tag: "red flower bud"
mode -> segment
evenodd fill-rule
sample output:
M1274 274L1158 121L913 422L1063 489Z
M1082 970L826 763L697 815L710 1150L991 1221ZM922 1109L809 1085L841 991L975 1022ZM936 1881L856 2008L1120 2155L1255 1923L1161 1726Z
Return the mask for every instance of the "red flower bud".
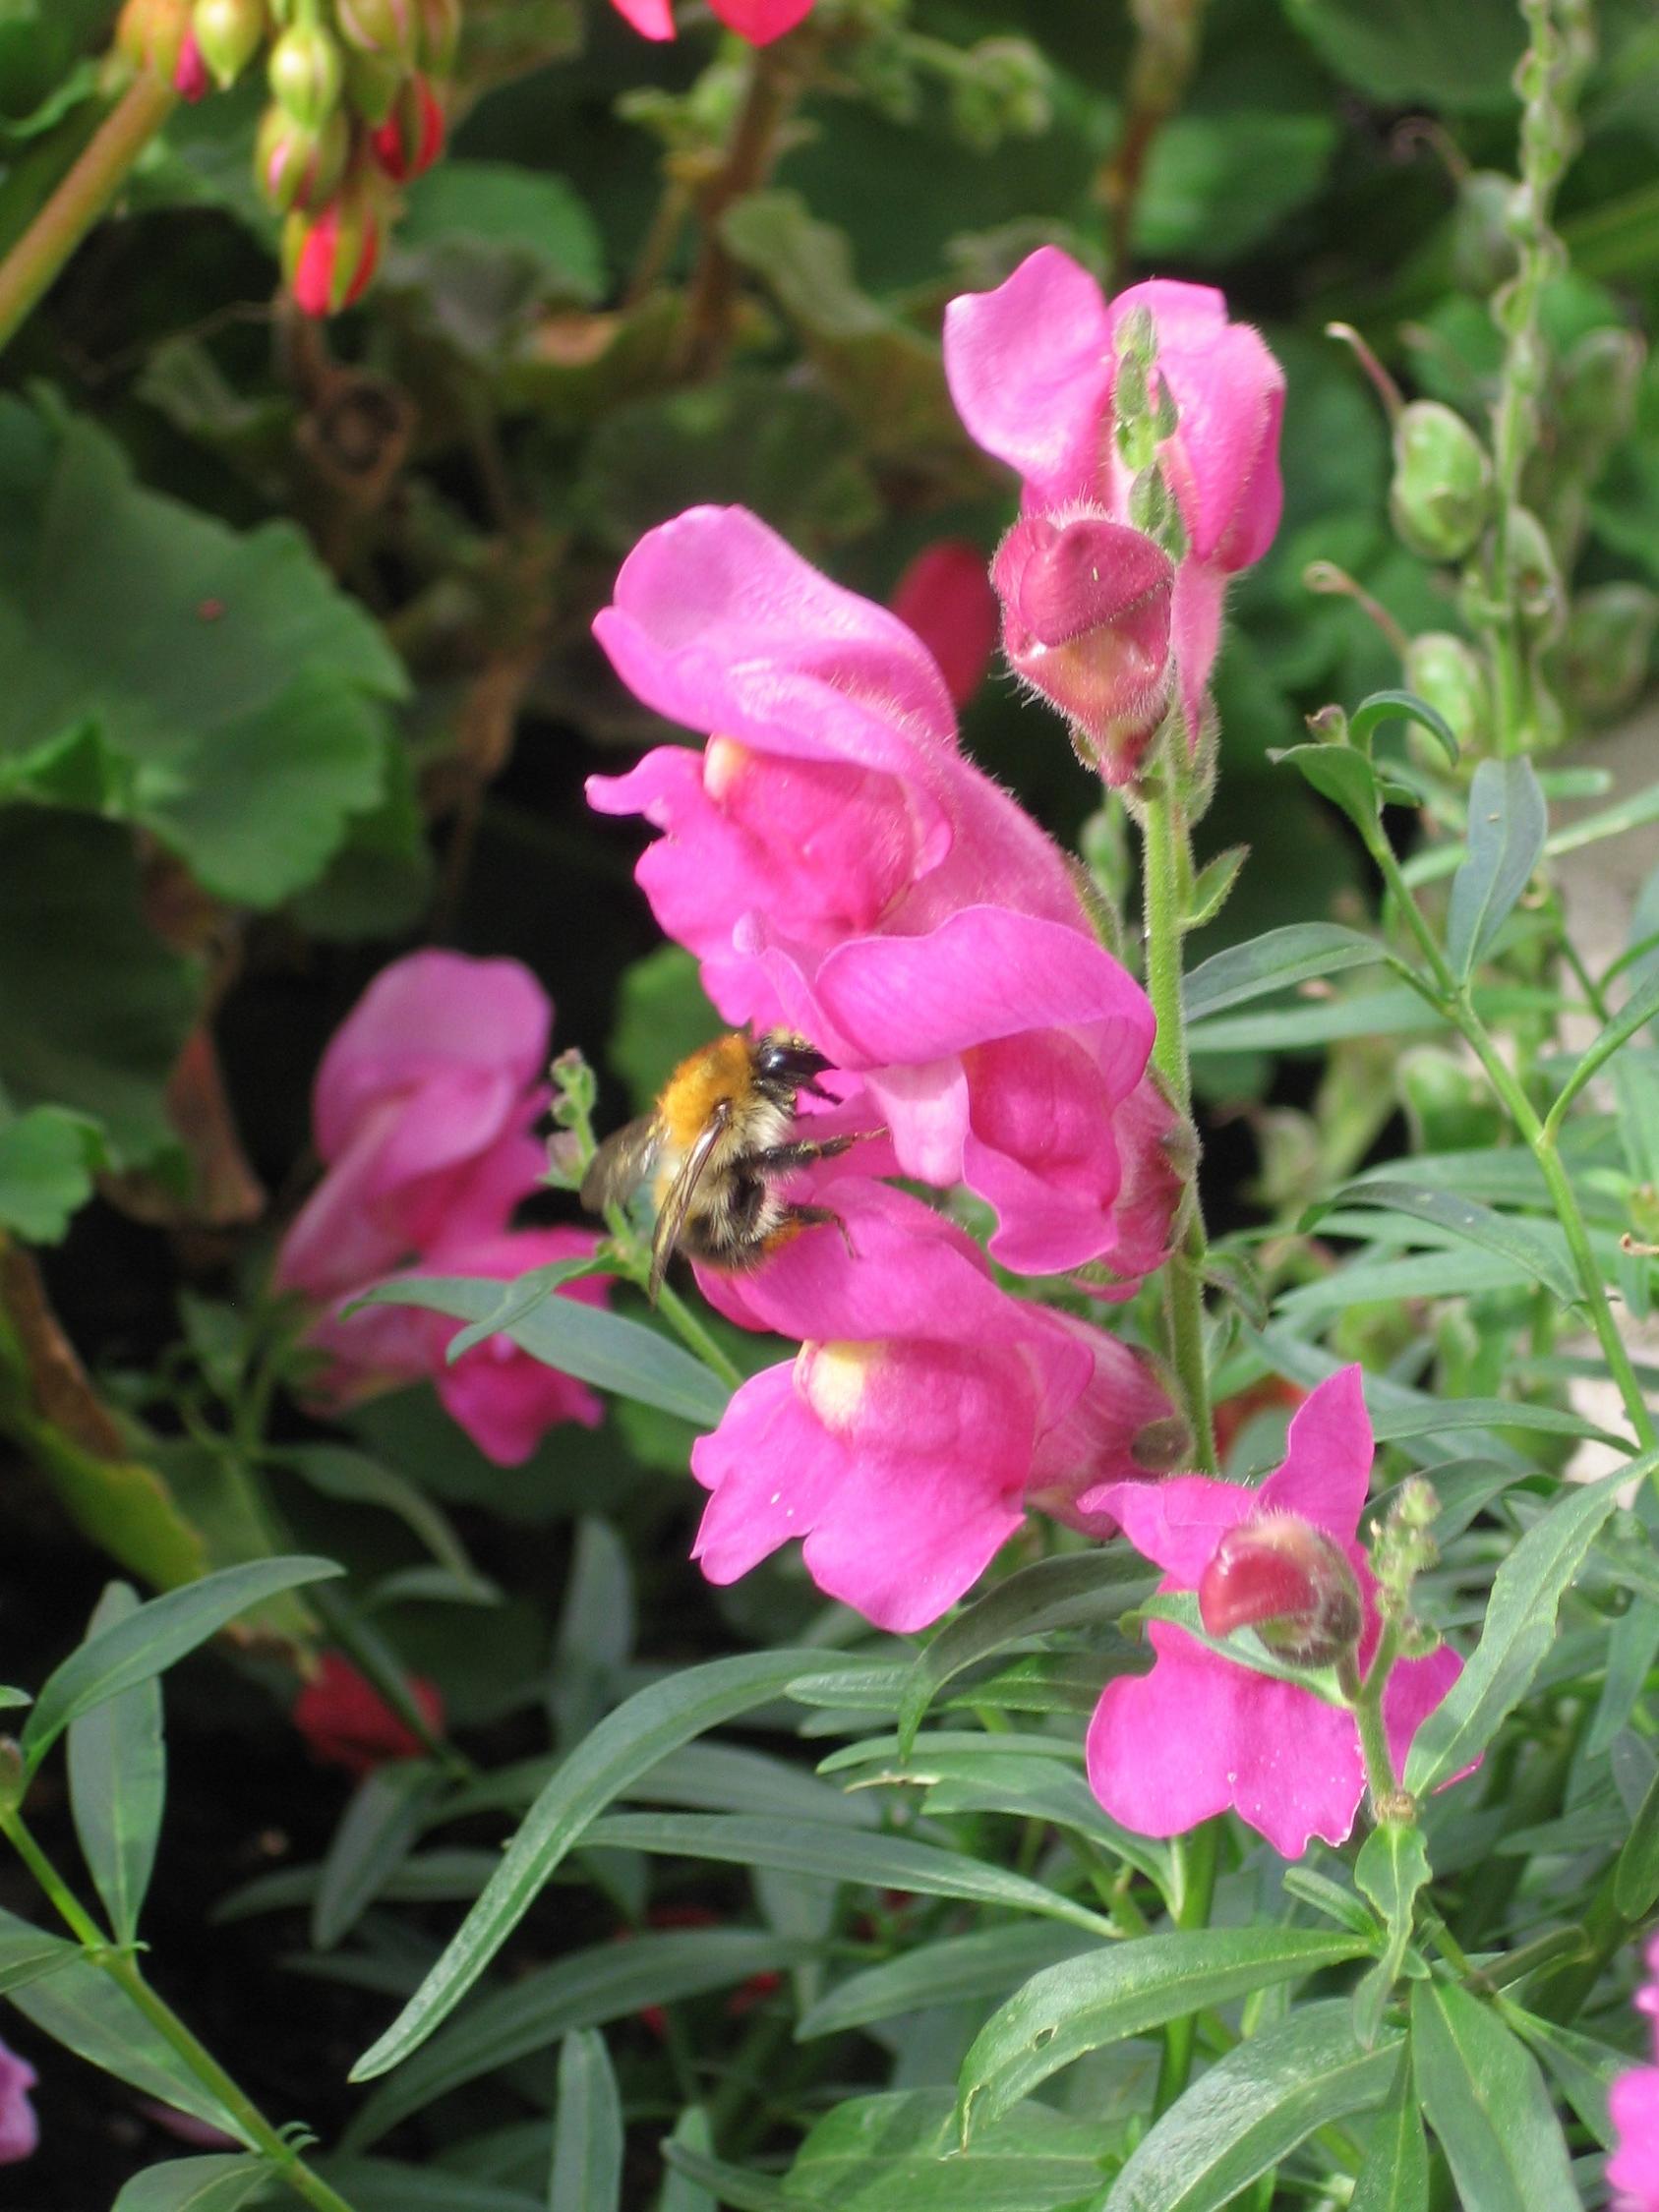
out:
M404 184L423 174L437 161L444 143L445 127L443 109L428 80L418 74L404 81L390 115L373 133L370 142L375 160L393 181Z
M416 1735L343 1655L330 1651L324 1653L318 1674L303 1687L291 1711L294 1723L317 1759L362 1775L387 1761L420 1756L425 1748ZM414 1702L436 1733L444 1727L444 1706L436 1685L416 1677L409 1683Z
M117 23L115 40L118 51L137 68L149 68L169 83L174 82L189 25L189 0L126 0Z
M264 0L196 0L192 21L195 38L205 65L222 89L232 85L257 52L268 26Z
M293 297L303 312L321 319L354 305L369 285L379 260L381 233L378 213L363 191L348 189L327 204L315 218L297 212L289 216L284 239L284 261Z
M344 113L337 108L317 131L296 123L282 108L273 104L266 110L256 143L255 177L263 196L274 209L285 214L294 208L315 212L334 194L344 174L350 146L350 132Z
M963 541L941 540L926 547L905 569L892 594L891 608L933 653L954 703L961 708L974 696L983 678L997 639L997 604L988 579L987 564L980 550Z
M275 100L294 120L311 129L320 129L339 102L343 81L343 64L338 44L321 26L296 24L282 33L273 48L268 67L269 85Z
M1361 1597L1353 1569L1342 1549L1327 1534L1295 1515L1270 1512L1241 1522L1224 1533L1198 1585L1199 1612L1207 1634L1220 1638L1241 1627L1253 1627L1271 1651L1308 1665L1326 1665L1357 1644L1363 1624Z
M992 563L992 581L1003 607L1003 647L1015 670L1069 719L1079 755L1112 786L1130 782L1167 708L1171 681L1170 615L1174 571L1168 556L1151 538L1129 526L1087 512L1064 520L1048 516L1024 517L1005 537Z
M212 82L193 27L184 35L172 77L173 87L186 102L195 104L212 90Z

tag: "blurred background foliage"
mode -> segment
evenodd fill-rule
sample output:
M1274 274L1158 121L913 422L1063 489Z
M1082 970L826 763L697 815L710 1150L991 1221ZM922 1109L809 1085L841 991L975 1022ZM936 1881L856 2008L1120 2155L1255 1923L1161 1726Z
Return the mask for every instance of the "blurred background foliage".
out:
M1154 271L1217 283L1286 364L1285 520L1273 553L1236 589L1217 683L1224 768L1201 856L1248 844L1240 885L1194 957L1283 921L1357 914L1366 871L1343 822L1271 760L1314 710L1401 680L1387 625L1457 631L1443 578L1388 529L1389 430L1375 391L1328 322L1353 324L1403 387L1482 418L1500 358L1485 299L1507 269L1520 20L1508 0L824 0L800 31L758 55L686 6L675 45L646 45L600 0L468 0L446 157L412 186L367 299L325 324L287 303L248 158L264 93L253 82L178 110L5 357L0 435L0 1217L13 1238L0 1278L0 1423L22 1455L0 1494L7 1556L44 1564L7 1590L8 1643L57 1657L103 1573L72 1530L161 1585L290 1540L359 1570L362 1618L507 1754L554 1680L564 1740L637 1673L630 1620L649 1620L649 1661L797 1626L806 1591L789 1566L714 1595L684 1566L686 1428L622 1407L595 1433L563 1426L521 1471L492 1468L419 1390L364 1408L349 1438L301 1444L254 1490L239 1424L262 1379L244 1307L307 1180L308 1088L323 1041L374 970L421 940L526 960L604 1078L604 1119L634 1109L713 1019L629 882L636 831L588 816L581 783L656 733L592 647L588 622L638 533L698 499L749 504L845 583L884 599L916 553L942 536L993 548L1014 487L965 440L939 370L940 311L1052 238L1114 284ZM1545 298L1573 512L1561 517L1583 591L1633 569L1659 587L1659 376L1607 334L1651 328L1659 284L1659 28L1648 0L1605 0L1579 153L1557 210L1572 262ZM231 1930L203 1950L200 1900L257 1858L271 1775L284 1802L279 1850L322 1848L336 1804L291 1756L243 1744L318 1619L288 1599L226 1710L198 1663L181 1677L191 1757L230 1778L166 1857L157 1937L195 1955L234 2052L246 1975L271 1971ZM1360 1039L1315 1064L1211 1058L1207 1205L1223 1226L1296 1194L1281 1116L1324 1085L1327 1112L1295 1138L1362 1154L1397 1102ZM14 243L96 128L112 11L102 0L13 0L0 11L0 252ZM1109 875L1122 845L1047 719L993 672L964 715L972 751ZM1639 593L1615 635L1570 626L1560 668L1579 716L1607 721L1644 687L1652 610ZM361 2044L361 2008L342 1996L341 2062ZM577 1521L598 1512L628 1539L622 1555ZM246 2066L284 2079L281 2044Z

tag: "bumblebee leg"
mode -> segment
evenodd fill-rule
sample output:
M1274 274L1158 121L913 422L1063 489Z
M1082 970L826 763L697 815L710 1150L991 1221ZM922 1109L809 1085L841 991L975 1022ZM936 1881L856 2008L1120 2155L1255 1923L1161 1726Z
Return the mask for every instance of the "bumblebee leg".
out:
M776 1175L843 1154L862 1138L864 1133L839 1135L821 1140L798 1139L756 1152L753 1156L754 1167L765 1175Z
M849 1256L855 1260L858 1256L845 1220L831 1208L812 1204L794 1204L786 1207L778 1224L763 1241L763 1252L768 1256L804 1230L816 1225L834 1225L839 1232Z

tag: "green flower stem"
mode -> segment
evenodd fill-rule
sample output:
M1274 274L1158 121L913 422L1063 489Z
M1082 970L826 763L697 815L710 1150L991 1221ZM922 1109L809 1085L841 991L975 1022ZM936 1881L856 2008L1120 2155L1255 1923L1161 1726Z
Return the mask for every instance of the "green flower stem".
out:
M659 1287L656 1305L687 1349L731 1389L737 1390L745 1378L690 1306L666 1282ZM649 1243L636 1231L622 1207L612 1204L604 1213L615 1254L624 1276L638 1288L646 1288L652 1258Z
M1172 1856L1179 1884L1172 1914L1176 1927L1185 1930L1208 1926L1216 1879L1221 1826L1219 1819L1210 1819L1172 1844ZM1192 2012L1168 2022L1163 2031L1163 2050L1154 2103L1155 2119L1180 2099L1189 2078L1194 2055L1197 2015Z
M1190 844L1173 763L1181 733L1173 728L1166 737L1164 762L1145 788L1142 812L1144 888L1143 901L1148 989L1156 1022L1152 1060L1180 1114L1191 1117L1191 1084L1181 994L1186 887L1191 879ZM1165 1266L1165 1291L1171 1354L1182 1412L1192 1434L1197 1465L1210 1474L1217 1471L1204 1346L1203 1270L1208 1248L1201 1205L1194 1187L1185 1241Z
M142 71L108 114L79 157L0 265L0 348L7 344L56 278L86 234L107 209L137 160L166 121L176 103L177 93L152 71Z
M1350 1652L1337 1661L1337 1678L1355 1717L1374 1817L1380 1822L1408 1825L1415 1820L1415 1803L1401 1791L1394 1769L1382 1710L1384 1696L1398 1653L1399 1623L1386 1618L1371 1664L1362 1681L1355 1654Z
M353 2212L349 2203L307 2166L295 2148L271 2125L237 2083L147 1983L132 1956L106 1937L66 1885L15 1808L0 1808L0 1828L82 1947L87 1959L115 1983L207 2091L227 2110L248 2139L286 2184L319 2212Z

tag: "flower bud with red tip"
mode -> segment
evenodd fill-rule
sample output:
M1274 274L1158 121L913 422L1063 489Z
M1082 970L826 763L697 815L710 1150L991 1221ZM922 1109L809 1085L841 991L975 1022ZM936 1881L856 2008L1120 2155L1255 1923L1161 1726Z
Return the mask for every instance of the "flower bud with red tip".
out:
M255 56L268 27L265 0L196 0L191 23L194 38L204 64L221 89L229 87Z
M173 87L182 99L191 104L198 102L211 90L213 82L204 58L195 29L191 28L186 30L172 77Z
M1352 1564L1332 1538L1295 1514L1270 1512L1238 1523L1224 1533L1198 1584L1199 1611L1206 1633L1220 1638L1241 1627L1253 1627L1270 1651L1306 1665L1327 1665L1357 1645L1363 1626L1362 1599Z
M369 193L349 183L315 217L298 212L289 215L284 234L284 264L294 301L306 314L320 318L343 311L359 300L372 279L380 257L382 230L380 212Z
M339 103L343 83L343 63L338 42L322 27L297 23L283 32L272 50L268 70L270 89L278 105L295 121L313 130L320 129Z
M301 126L274 104L266 110L256 142L254 174L261 193L276 212L317 211L331 198L344 174L350 147L350 130L343 112L337 109L318 131Z
M428 79L416 74L404 81L389 116L372 134L370 144L374 157L385 174L397 183L407 183L432 167L443 150L445 133L444 113Z
M445 79L452 74L462 27L461 0L415 0L416 37L416 58L419 66L439 79Z
M413 65L416 54L418 24L414 0L335 0L335 19L341 38L354 51L406 68Z
M1174 568L1167 554L1147 534L1090 510L1069 517L1030 515L1015 524L997 551L990 575L1003 609L1003 647L1016 672L1068 718L1079 757L1114 786L1130 783L1168 706L1171 684L1170 622Z
M136 68L149 68L170 84L175 78L190 22L189 0L126 0L116 26L115 42L118 52Z

